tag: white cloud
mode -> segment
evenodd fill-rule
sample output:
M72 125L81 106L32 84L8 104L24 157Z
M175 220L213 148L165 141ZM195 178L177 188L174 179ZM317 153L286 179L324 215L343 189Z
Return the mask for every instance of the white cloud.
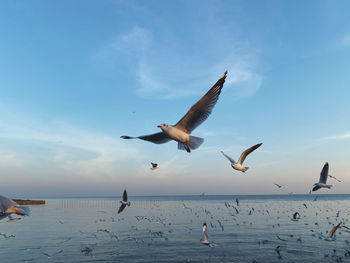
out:
M0 126L0 140L2 144L1 155L0 169L10 171L21 170L24 165L28 170L27 175L31 173L29 170L32 170L39 174L43 171L55 174L62 172L62 177L73 175L80 176L86 178L99 178L116 176L125 170L120 168L122 163L130 161L130 155L133 161L140 160L141 155L139 150L126 143L119 138L97 131L90 131L72 126L61 122L48 122L28 116L20 112L16 112L15 117L11 114L7 115L5 110L0 114L3 121Z
M160 99L171 99L196 95L200 96L211 87L224 71L228 69L228 74L226 85L231 91L236 99L253 95L258 91L261 86L263 78L256 70L258 63L258 58L256 50L233 40L224 40L220 43L222 47L231 47L226 53L221 51L216 54L204 49L202 53L192 53L189 51L174 48L163 44L164 40L157 38L150 30L136 26L128 32L119 36L114 40L100 49L96 56L105 64L114 65L114 69L119 71L127 69L130 73L136 71L136 78L133 83L137 95L143 98ZM204 64L209 61L210 64Z
M350 45L350 34L344 36L339 40L338 45L340 47L349 47Z
M335 135L324 137L318 140L323 141L339 140L341 140L350 139L350 133L346 133L342 134Z

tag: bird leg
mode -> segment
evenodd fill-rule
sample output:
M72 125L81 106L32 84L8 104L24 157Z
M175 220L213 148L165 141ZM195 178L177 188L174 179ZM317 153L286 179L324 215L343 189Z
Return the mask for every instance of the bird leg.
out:
M184 144L184 147L189 154L191 152L190 148L188 144Z

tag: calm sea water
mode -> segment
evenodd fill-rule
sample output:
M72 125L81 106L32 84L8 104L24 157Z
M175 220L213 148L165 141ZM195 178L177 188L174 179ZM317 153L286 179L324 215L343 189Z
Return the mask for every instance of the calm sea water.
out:
M350 212L350 195L319 195L318 200L313 202L315 195L248 196L205 196L196 196L130 197L131 205L120 214L115 214L119 205L118 198L47 199L47 204L42 206L31 206L31 215L15 222L0 221L0 232L12 237L6 238L0 237L0 262L173 262L350 262L350 256L346 253L350 248L349 216ZM320 233L325 235L340 221L345 227L338 229L335 240L329 241L319 238ZM201 244L202 232L202 223L207 221L209 238L216 246L209 247ZM302 217L297 221L290 220L296 210ZM240 200L239 207L234 201L236 197ZM279 246L280 258L275 250ZM187 208L183 208L184 202ZM52 255L51 259L46 255Z

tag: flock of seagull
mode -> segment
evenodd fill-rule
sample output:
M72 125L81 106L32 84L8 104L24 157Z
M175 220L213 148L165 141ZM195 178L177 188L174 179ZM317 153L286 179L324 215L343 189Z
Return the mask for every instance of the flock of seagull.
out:
M151 142L157 144L162 144L173 140L177 142L179 150L185 150L189 153L193 150L198 149L205 139L190 135L194 130L208 118L217 102L225 81L227 74L227 70L223 75L205 95L195 104L189 110L175 125L163 124L156 126L161 129L161 132L148 135L134 137L125 135L120 138L127 139L139 139ZM26 207L21 207L14 201L6 197L0 196L0 219L8 217L10 221L14 219L10 216L13 214L24 216L29 214L29 209ZM232 168L238 171L245 173L248 169L243 164L248 155L260 147L263 143L259 143L245 150L240 156L237 162L231 157L221 151L222 155L229 160ZM327 184L327 178L329 177L341 182L335 177L329 174L329 164L325 163L321 172L319 180L309 192L316 191L322 188L326 188L330 189L332 185ZM124 190L121 203L117 213L121 213L128 206L130 206L130 201L128 201L127 191ZM209 241L207 223L203 222L203 237L202 244L210 246L215 245ZM329 232L328 239L332 239L337 229L341 226L341 221ZM292 217L293 222L301 219L299 212L295 212ZM151 163L151 170L155 170L159 168L158 163ZM280 256L280 247L276 247L276 253ZM279 188L285 186L277 183L275 185ZM239 200L236 198L236 205L239 206ZM184 203L182 208L189 209ZM248 213L252 215L252 210ZM307 208L306 204L303 205ZM237 213L237 208L235 207ZM220 222L221 227L223 227Z
M179 150L185 150L189 153L198 148L203 143L204 139L196 136L191 136L192 131L201 124L208 118L217 102L222 89L224 85L227 74L227 70L218 81L213 86L197 103L193 105L183 118L174 125L166 124L166 123L156 126L161 129L161 132L135 137L124 135L120 137L124 139L139 139L151 142L157 144L162 144L173 140L177 142ZM247 156L260 147L263 143L259 143L245 150L240 156L237 162L231 157L226 154L222 151L221 152L230 162L232 168L243 173L247 171L249 167L242 166ZM326 162L321 172L319 182L315 183L313 188L309 193L316 191L322 188L326 188L330 189L332 185L327 184L327 177L333 178L340 182L337 178L328 174L329 170L329 164ZM203 226L204 240L202 244L209 245L206 222L204 222ZM159 168L158 163L151 163L151 170L155 170ZM293 217L296 221L297 219L298 213L296 212ZM275 184L279 189L284 185Z

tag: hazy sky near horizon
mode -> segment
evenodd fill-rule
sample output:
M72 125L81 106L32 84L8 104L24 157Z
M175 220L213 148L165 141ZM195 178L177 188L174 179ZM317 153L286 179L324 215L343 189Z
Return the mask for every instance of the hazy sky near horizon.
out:
M350 103L350 34L349 1L132 1L128 0L84 1L25 1L3 0L0 12L0 121L0 194L12 196L76 196L119 195L125 187L131 195L191 194L230 194L307 193L318 179L322 167L327 160L330 164L330 172L344 182L329 181L335 186L330 190L322 189L318 193L348 193L350 188ZM142 135L160 131L156 126L162 123L175 124L200 97L212 86L226 69L228 76L220 97L210 117L192 134L205 138L203 145L190 154L178 150L175 142L157 145L139 140L128 141L120 139L121 135ZM262 141L263 146L247 158L245 164L251 168L244 174L234 171L227 160L221 155L220 150L237 159L243 150ZM160 169L153 171L149 169L151 161L159 163ZM285 188L277 189L273 183L286 184Z

